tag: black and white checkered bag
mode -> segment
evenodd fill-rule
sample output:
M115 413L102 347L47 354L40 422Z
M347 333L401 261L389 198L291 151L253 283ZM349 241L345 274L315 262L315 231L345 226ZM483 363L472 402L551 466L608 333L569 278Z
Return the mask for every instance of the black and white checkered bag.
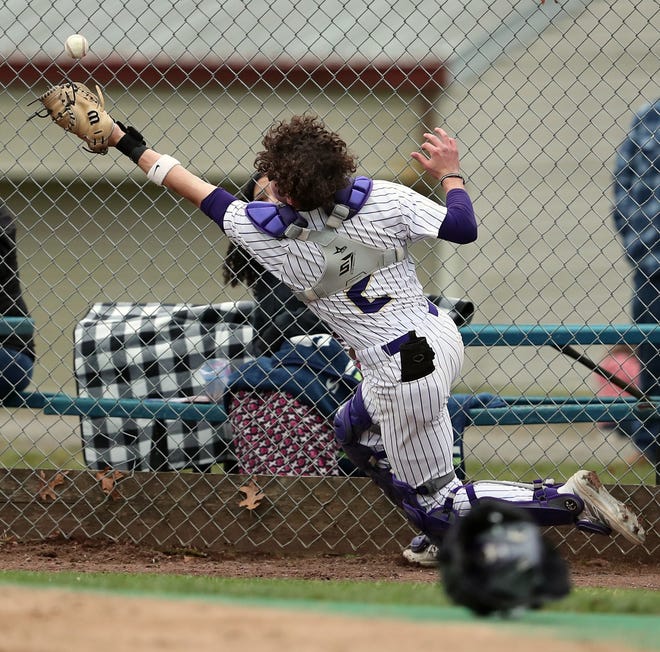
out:
M247 322L246 315L236 304L227 302L213 305L109 303L97 303L76 326L74 337L74 364L79 396L98 398L182 398L204 394L203 381L198 371L205 361L217 358L228 358L234 367L249 359L253 330ZM190 468L204 471L216 463L232 461L231 434L227 423L220 426L203 421L196 421L108 418L81 418L81 432L85 464L92 470L174 470Z

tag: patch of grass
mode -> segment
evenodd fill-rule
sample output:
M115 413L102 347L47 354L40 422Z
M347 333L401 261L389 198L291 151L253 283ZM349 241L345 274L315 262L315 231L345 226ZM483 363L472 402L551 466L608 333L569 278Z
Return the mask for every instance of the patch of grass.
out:
M258 600L299 601L315 603L348 603L395 606L445 607L450 605L440 584L424 583L266 579L251 578L247 579L200 576L149 574L82 573L69 572L51 573L20 571L0 571L0 583L28 586L66 588L126 593L145 594L169 598L189 598L210 597ZM546 605L543 610L576 613L646 614L657 615L660 611L660 594L655 591L616 589L574 589L566 599Z
M660 612L660 592L630 589L606 589L584 588L575 590L563 601L556 604L553 609L559 611L568 611L582 613L608 613L647 614L657 616Z
M625 461L614 461L606 467L596 460L579 465L569 461L558 465L551 461L543 461L536 464L532 467L524 461L516 461L508 462L492 461L482 464L468 458L466 466L467 475L470 480L483 480L488 479L521 481L528 482L538 478L553 478L558 482L562 482L582 467L595 470L605 484L635 485L646 484L655 484L655 468L650 464L641 464L632 469Z
M551 461L542 461L530 466L528 462L520 461L505 462L498 460L491 460L484 464L475 459L468 458L466 467L469 480L483 480L487 479L520 481L527 482L537 478L555 478L557 482L561 482L578 470L578 465L569 461L558 464ZM80 450L58 447L48 451L43 451L37 448L20 449L10 445L0 450L0 466L7 468L54 469L84 470L86 467ZM596 470L605 484L637 485L646 483L655 485L655 468L650 464L641 464L633 469L623 461L615 460L605 469L598 460L581 466ZM212 468L212 473L224 473L222 465L217 465Z
M58 447L47 451L43 451L33 447L28 449L20 449L12 446L0 450L0 466L17 469L22 468L51 470L52 469L82 470L86 468L84 464L81 451Z

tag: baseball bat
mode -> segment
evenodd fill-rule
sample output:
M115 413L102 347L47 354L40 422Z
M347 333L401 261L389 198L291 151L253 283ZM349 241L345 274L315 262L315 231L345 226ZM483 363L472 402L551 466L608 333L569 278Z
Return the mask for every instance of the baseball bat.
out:
M640 390L636 385L627 382L615 374L605 369L590 358L585 354L577 350L570 345L558 345L551 343L550 346L580 363L634 397L640 400L648 403L652 403L649 397Z

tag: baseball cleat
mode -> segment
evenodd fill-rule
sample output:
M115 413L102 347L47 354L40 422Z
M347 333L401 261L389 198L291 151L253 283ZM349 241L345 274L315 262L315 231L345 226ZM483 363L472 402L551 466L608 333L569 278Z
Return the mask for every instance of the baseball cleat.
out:
M413 564L426 567L438 567L438 547L434 544L424 535L415 536L408 548L404 549L402 554L405 560Z
M637 516L624 504L612 496L605 488L596 473L592 471L580 470L568 479L563 488L567 489L572 493L581 498L584 503L584 509L580 515L580 519L606 526L612 530L621 534L632 543L639 545L643 544L645 540L645 532L640 524Z

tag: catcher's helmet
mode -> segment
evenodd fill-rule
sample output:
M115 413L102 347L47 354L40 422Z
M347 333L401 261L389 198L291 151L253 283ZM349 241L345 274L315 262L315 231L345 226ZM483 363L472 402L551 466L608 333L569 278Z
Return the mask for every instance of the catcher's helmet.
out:
M519 608L538 608L548 601L568 595L570 588L567 565L542 536L540 529L523 510L513 505L493 499L485 499L478 502L466 516L457 520L447 533L439 552L439 565L442 582L449 597L456 603L467 607L480 616L496 613L507 614Z

